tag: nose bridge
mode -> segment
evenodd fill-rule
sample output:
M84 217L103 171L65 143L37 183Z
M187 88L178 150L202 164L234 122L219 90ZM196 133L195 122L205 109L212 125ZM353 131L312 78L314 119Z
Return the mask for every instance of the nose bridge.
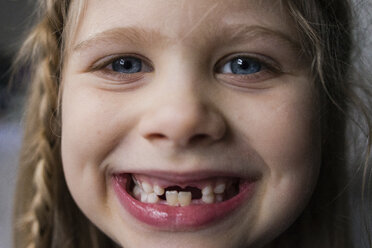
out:
M167 94L162 95L158 106L157 113L159 120L164 121L166 125L169 120L168 125L171 125L174 132L179 132L180 135L195 131L208 122L208 115L210 115L211 108L203 97L201 90L196 87L192 87L191 84L181 84L168 88Z
M161 143L166 143L177 146L187 146L194 142L211 143L221 138L225 132L225 124L222 116L209 100L208 97L198 83L190 74L184 75L180 72L171 74L174 76L166 76L159 80L157 89L153 91L151 98L151 106L142 117L139 124L139 130L141 135L150 142L154 144Z

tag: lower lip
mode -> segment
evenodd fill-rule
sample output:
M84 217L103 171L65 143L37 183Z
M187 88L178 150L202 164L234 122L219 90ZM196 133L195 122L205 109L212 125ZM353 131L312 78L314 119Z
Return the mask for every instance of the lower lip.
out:
M180 207L169 206L164 204L155 204L143 203L135 199L127 192L126 187L128 179L127 177L117 176L113 176L112 181L114 190L122 206L133 216L140 221L154 227L171 230L182 230L202 228L209 224L210 224L220 221L232 213L250 199L253 194L254 182L246 182L240 185L240 190L239 194L228 200L220 203L208 204L192 205Z

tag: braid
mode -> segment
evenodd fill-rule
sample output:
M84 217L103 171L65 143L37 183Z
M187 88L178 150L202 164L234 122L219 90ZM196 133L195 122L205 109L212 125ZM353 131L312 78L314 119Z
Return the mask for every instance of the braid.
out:
M32 51L32 58L30 58L35 68L32 69L34 73L31 80L32 84L30 90L28 111L26 114L26 123L29 124L26 129L24 146L20 167L31 167L26 170L32 172L34 176L28 175L33 180L28 183L33 185L29 208L26 212L23 225L28 227L30 231L28 235L27 248L40 247L47 247L51 240L53 202L54 202L52 191L53 175L53 165L57 164L56 157L58 157L56 153L59 139L54 133L57 128L57 118L54 114L57 112L58 78L51 75L57 75L59 61L56 54L59 54L58 47L58 42L53 34L49 19L45 19L38 25L32 33L21 51L19 59L24 55L25 50Z
M69 0L41 0L39 8L43 17L26 39L14 63L15 71L19 71L23 68L27 68L31 73L30 79L25 80L29 85L29 90L25 120L25 131L18 175L14 211L14 241L15 247L40 248L81 247L114 247L113 242L93 225L79 210L69 193L63 174L60 149L59 86L63 45L63 30L66 23Z
M20 51L18 56L15 61L15 66L26 62L24 61L29 61L31 68L32 74L30 82L29 95L26 117L26 128L20 163L20 174L18 180L18 191L23 189L23 192L16 192L20 195L24 195L27 188L27 199L23 200L16 197L16 207L15 217L21 216L18 226L24 234L23 238L15 237L15 241L16 247L26 247L30 248L39 247L47 247L51 243L53 202L55 197L52 191L53 175L53 166L56 165L58 137L54 134L57 124L55 113L57 112L58 78L53 76L59 71L59 48L58 39L54 34L55 26L58 22L49 18L48 14L34 29L29 35ZM20 205L17 200L22 202Z

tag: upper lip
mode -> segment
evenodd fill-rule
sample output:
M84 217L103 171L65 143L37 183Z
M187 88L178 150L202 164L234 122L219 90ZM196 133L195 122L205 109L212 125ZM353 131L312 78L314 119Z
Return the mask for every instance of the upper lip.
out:
M166 181L178 183L186 183L194 181L198 181L205 180L210 178L219 177L226 177L243 178L249 180L254 180L258 179L259 175L258 174L244 175L241 173L230 171L224 171L202 170L195 171L179 172L159 170L129 170L127 171L120 171L113 173L114 175L127 174L139 174L157 178Z

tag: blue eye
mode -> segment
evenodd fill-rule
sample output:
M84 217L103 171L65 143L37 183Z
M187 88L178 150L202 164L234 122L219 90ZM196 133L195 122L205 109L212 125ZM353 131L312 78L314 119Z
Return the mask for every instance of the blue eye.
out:
M130 74L137 73L142 71L142 60L134 57L121 57L123 58L119 58L113 61L111 65L113 71L121 73L126 73Z
M222 68L221 73L242 74L252 74L260 72L262 68L262 64L258 61L257 60L246 57L237 57L233 59L232 59L222 66Z

